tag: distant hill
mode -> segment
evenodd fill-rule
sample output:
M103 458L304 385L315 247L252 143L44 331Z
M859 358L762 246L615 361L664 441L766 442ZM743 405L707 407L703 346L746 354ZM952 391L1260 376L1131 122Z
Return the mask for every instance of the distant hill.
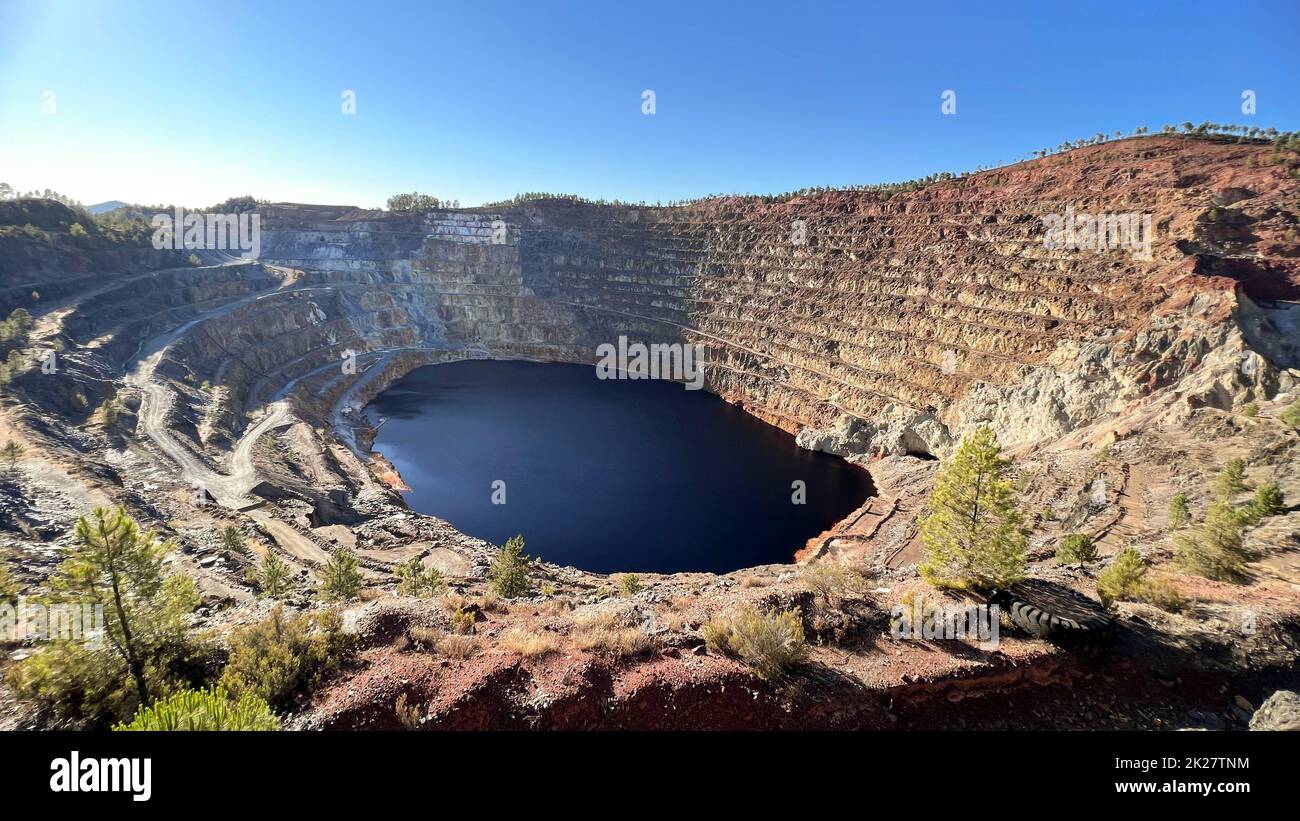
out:
M86 210L92 214L100 214L109 212L119 208L126 207L128 203L116 200L113 200L86 206Z

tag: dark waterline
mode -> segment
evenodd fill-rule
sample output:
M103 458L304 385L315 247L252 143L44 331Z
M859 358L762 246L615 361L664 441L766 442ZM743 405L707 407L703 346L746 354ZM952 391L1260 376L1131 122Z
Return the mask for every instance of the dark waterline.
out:
M371 415L386 418L374 447L391 461L412 489L405 497L414 510L446 519L462 531L498 544L522 532L529 555L595 572L724 572L760 564L788 562L807 541L862 504L874 492L868 474L838 458L797 447L792 437L710 394L655 380L597 380L595 368L580 365L490 361L469 361L422 367L397 382L368 405ZM806 504L792 503L792 482L806 482ZM505 481L506 504L492 504L493 481Z

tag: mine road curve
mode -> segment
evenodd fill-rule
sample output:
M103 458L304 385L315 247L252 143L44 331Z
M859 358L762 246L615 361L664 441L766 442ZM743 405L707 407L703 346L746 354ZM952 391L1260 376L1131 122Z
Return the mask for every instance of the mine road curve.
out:
M133 369L128 366L127 384L137 386L142 392L142 405L140 415L140 429L179 467L182 480L193 486L203 488L225 507L241 507L250 503L246 493L258 482L252 463L252 450L258 438L268 430L291 421L287 403L275 403L268 407L268 413L243 435L232 451L229 475L224 475L211 470L203 460L179 442L167 427L167 414L174 396L171 389L153 379L156 368L170 346L199 324L225 315L245 305L276 293L296 290L281 286L265 291L259 291L213 309L142 345ZM235 265L248 263L241 261L229 264Z

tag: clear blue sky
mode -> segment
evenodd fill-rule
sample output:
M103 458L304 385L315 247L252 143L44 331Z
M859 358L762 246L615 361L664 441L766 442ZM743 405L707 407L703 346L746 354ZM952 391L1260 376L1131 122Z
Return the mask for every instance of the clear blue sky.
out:
M0 0L0 179L21 188L50 187L88 203L109 199L205 205L244 192L267 199L379 205L392 192L415 189L472 204L537 189L652 202L720 192L779 192L811 185L891 181L1012 161L1038 148L1102 131L1206 120L1300 129L1300 2L1276 2L964 3L663 3L445 2L93 2ZM1242 90L1257 92L1257 115L1240 114ZM943 90L957 92L957 115L940 114ZM339 111L344 89L357 92L356 116ZM640 113L644 89L656 92L657 114ZM55 113L41 113L45 91L54 91Z

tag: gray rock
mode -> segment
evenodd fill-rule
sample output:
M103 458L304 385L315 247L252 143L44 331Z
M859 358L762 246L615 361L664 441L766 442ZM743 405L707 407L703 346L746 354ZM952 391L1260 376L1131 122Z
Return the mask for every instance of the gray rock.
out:
M1249 726L1250 730L1269 731L1300 731L1300 695L1293 691L1279 690L1272 694L1261 706L1251 719Z

